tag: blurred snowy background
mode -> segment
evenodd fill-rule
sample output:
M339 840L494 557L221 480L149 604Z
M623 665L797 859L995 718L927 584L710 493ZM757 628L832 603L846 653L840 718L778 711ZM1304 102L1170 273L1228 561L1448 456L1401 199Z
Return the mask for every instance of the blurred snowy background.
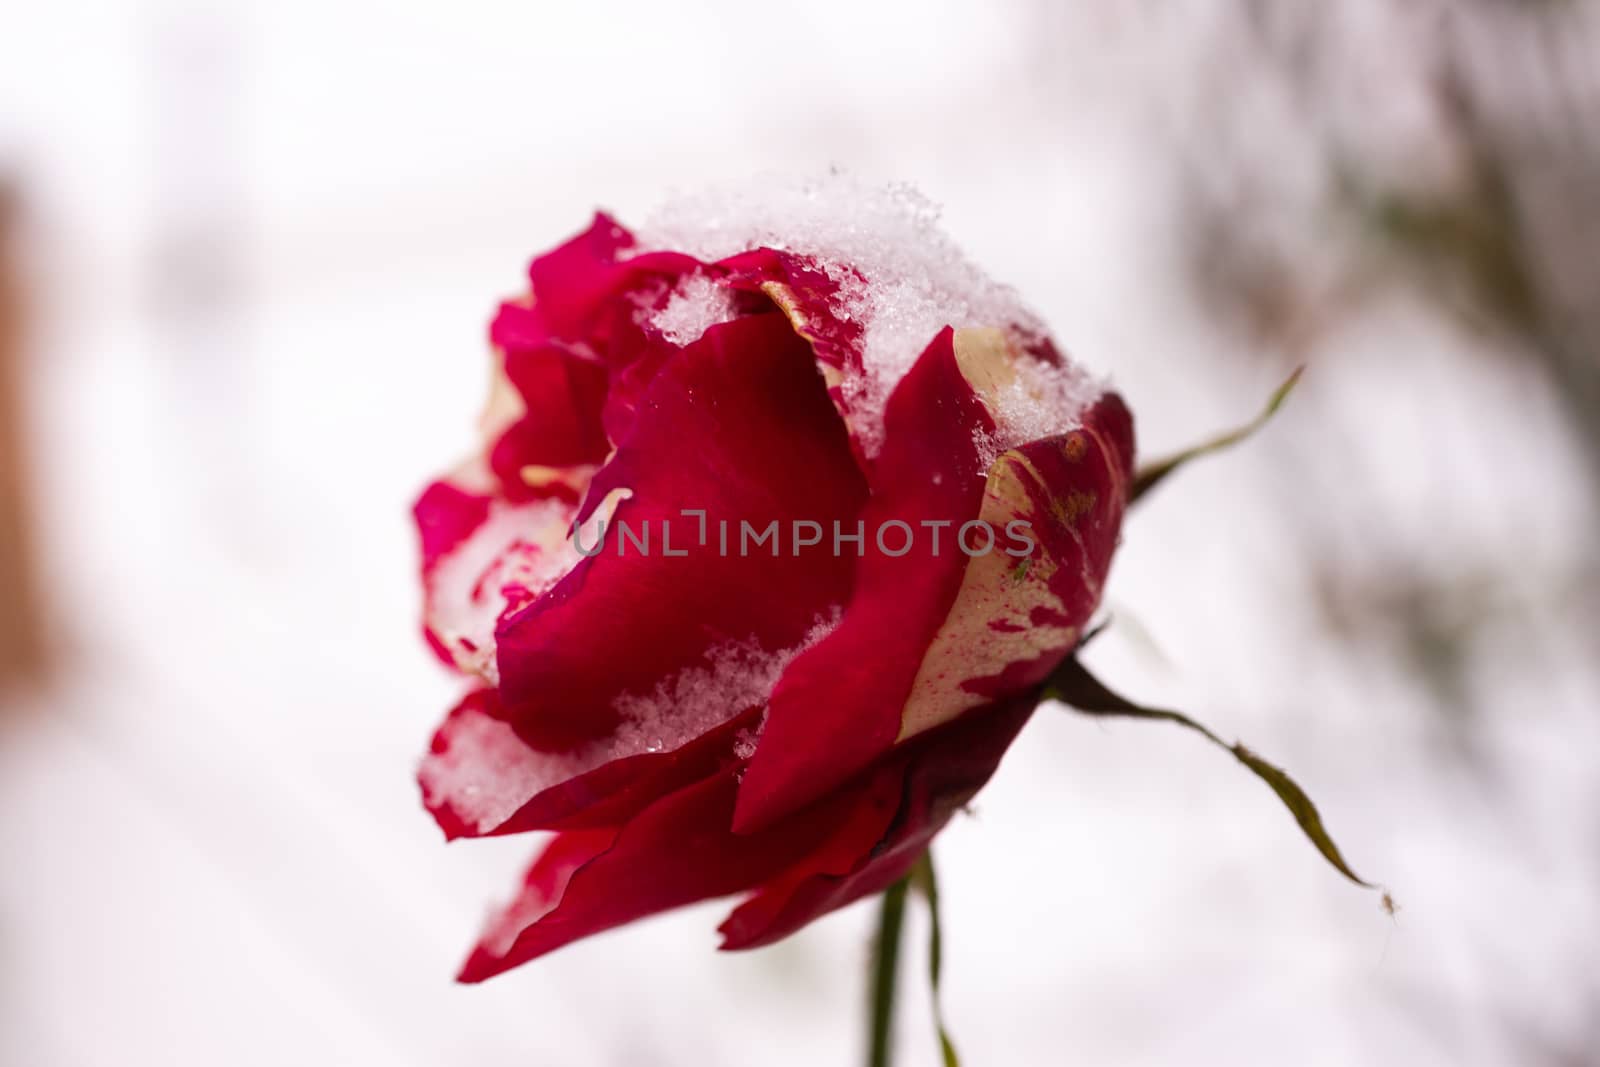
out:
M947 921L946 1010L968 1067L1059 1064L1600 1064L1600 515L1600 19L1593 4L1553 2L1154 3L442 4L62 2L11 8L0 43L0 183L7 206L0 421L6 679L0 710L0 1064L33 1067L217 1064L527 1065L846 1064L860 1060L869 908L860 906L756 955L715 955L711 905L589 941L479 988L449 982L489 902L508 892L531 840L443 844L417 802L411 767L457 688L421 645L408 503L425 478L468 449L485 383L485 325L497 298L519 290L526 258L582 226L597 204L637 221L670 191L762 171L844 167L871 179L908 179L946 207L946 228L993 274L1018 286L1080 360L1112 376L1135 408L1147 457L1241 421L1297 362L1311 369L1280 417L1251 445L1174 478L1131 521L1108 598L1116 623L1091 660L1122 691L1189 709L1297 774L1357 869L1393 888L1397 917L1329 871L1261 783L1184 731L1040 712L977 807L939 841ZM934 1064L917 915L900 1019L902 1063Z

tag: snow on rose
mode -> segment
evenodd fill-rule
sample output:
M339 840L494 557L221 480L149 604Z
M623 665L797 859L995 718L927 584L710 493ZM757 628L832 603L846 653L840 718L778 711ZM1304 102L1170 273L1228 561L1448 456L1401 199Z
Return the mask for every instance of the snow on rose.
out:
M425 804L449 838L552 831L515 894L491 919L459 975L478 982L602 930L710 897L740 897L720 929L725 950L764 946L853 901L884 892L884 922L895 922L911 876L935 900L929 842L984 785L1037 705L1054 698L1084 713L1178 723L1224 749L1271 788L1326 860L1359 885L1307 795L1283 770L1177 711L1143 707L1108 690L1079 662L1129 507L1186 461L1244 439L1283 402L1293 376L1253 425L1135 471L1133 419L1121 399L1060 352L1036 317L952 248L920 196L840 180L684 201L637 235L607 216L530 264L528 292L502 305L491 326L492 378L479 452L426 489L414 508L422 543L425 634L438 655L471 683L438 731L418 773Z
M638 236L607 216L530 265L528 294L503 304L490 330L495 364L480 453L426 489L415 509L423 544L426 630L435 650L475 683L438 732L419 774L426 804L450 838L557 830L468 959L460 977L479 981L597 931L708 897L743 895L721 928L725 949L761 946L903 877L948 819L985 783L1038 700L1035 689L1077 644L1101 597L1133 473L1133 428L1127 408L1055 348L1035 317L952 248L914 193L838 184L687 203ZM777 531L783 544L740 552L716 532ZM605 527L632 530L634 551L598 551ZM655 529L655 552L643 550L638 531Z

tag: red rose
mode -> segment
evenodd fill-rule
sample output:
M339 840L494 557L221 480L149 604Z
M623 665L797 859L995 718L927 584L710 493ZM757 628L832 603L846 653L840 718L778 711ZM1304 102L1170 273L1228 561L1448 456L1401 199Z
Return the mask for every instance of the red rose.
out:
M440 728L419 773L425 802L449 838L557 830L462 969L462 981L480 981L579 938L666 909L730 893L745 895L721 928L724 949L763 945L902 877L953 813L983 785L1033 709L1036 687L1074 647L1100 598L1126 501L1134 444L1129 412L1063 357L1009 292L988 282L942 239L926 209L903 192L856 196L843 219L810 190L767 205L776 218L729 219L737 203L664 225L648 249L609 217L531 264L529 296L504 304L490 329L496 366L481 455L426 490L414 509L422 540L427 635L442 659L478 680Z

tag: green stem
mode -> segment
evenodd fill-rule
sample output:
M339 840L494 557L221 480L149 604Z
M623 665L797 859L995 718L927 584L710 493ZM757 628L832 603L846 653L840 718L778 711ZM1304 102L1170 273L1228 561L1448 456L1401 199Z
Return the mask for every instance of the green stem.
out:
M931 847L921 857L909 877L925 898L930 915L929 977L936 1034L944 1067L960 1067L959 1058L944 1020L940 989L942 969L943 942L938 889Z
M878 930L870 961L871 979L869 1067L890 1067L892 1028L898 976L899 953L905 909L905 901L910 880L908 876L894 883L882 896Z

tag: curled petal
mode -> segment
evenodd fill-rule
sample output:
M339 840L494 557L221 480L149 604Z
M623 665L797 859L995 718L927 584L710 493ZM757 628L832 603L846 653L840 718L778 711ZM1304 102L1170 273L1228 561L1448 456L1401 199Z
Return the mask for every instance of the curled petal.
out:
M620 259L633 243L633 237L602 214L590 229L549 254L536 258L529 269L531 292L502 304L490 327L490 341L497 355L495 394L509 393L534 406L549 392L549 362L575 372L576 382L557 382L555 392L573 392L585 417L593 412L594 379L603 371L613 378L648 355L671 349L642 326L642 315L678 278L699 268L694 258L662 252ZM503 405L512 417L503 417L484 427L492 442L514 419L521 405ZM602 400L607 382L600 376ZM561 413L550 411L552 418L565 419Z
M953 543L956 528L979 512L983 487L975 441L993 429L993 420L957 364L952 331L946 329L933 341L891 397L885 419L887 438L875 468L876 490L862 513L865 541L850 602L837 631L797 659L783 676L770 702L767 723L741 790L736 826L748 830L764 825L849 778L893 745L900 731L900 713L926 651L958 592L965 560ZM905 540L893 523L903 523L911 532L909 551L897 555ZM935 542L926 523L942 524L943 543Z
M570 570L576 558L566 538L575 512L573 505L558 498L517 503L472 494L448 483L436 483L417 504L418 523L424 531L424 623L431 642L450 665L494 683L498 676L494 657L496 627L507 614L540 596Z
M530 747L505 720L494 689L480 689L468 695L450 714L438 730L417 774L424 801L448 840L544 830L618 827L658 798L714 774L735 762L740 740L758 726L762 709L756 706L674 748L620 755L616 741L562 752L546 752Z
M893 821L881 837L863 849L853 840L847 848L820 850L767 883L734 910L720 928L725 950L759 947L782 939L820 916L885 888L904 876L955 812L965 805L990 778L1003 755L1034 709L1032 700L982 708L928 733L896 754L892 762L906 768L901 799Z
M629 705L673 734L681 733L672 704L681 699L720 709L718 721L765 699L773 657L791 655L848 595L852 562L821 542L796 556L790 535L795 521L848 521L857 514L867 492L807 347L780 316L769 312L714 327L661 368L627 436L591 486L584 508L620 496L606 540L545 596L505 619L497 636L503 700L519 733L538 748L572 747L612 733L625 723ZM776 525L779 539L750 545L741 538L746 524L757 534ZM708 671L704 686L675 684L685 671Z
M1051 422L1016 422L1011 407L1035 414L1063 381L1039 370L1051 362L997 330L944 331L889 398L884 449L873 468L873 497L863 513L870 531L900 520L917 532L910 552L894 557L873 544L859 564L852 598L838 630L788 669L774 694L765 731L742 789L736 825L749 830L807 802L910 736L1037 683L1068 650L1097 602L1122 512L1132 448L1132 426L1120 401L1108 396L1082 415L1082 427L1020 447L1003 462L984 463L1008 438ZM968 522L984 523L995 542L1014 520L1037 523L1037 575L992 544L987 555L963 537ZM1019 475L1030 460L1043 469L1044 486ZM1070 423L1077 410L1051 417ZM935 538L934 523L942 524L943 546ZM1035 625L1053 628L1038 636L1028 632Z
M863 323L845 310L841 283L806 257L768 248L759 248L724 259L715 264L725 286L765 295L788 318L793 329L810 344L834 406L849 429L852 449L864 473L871 477L873 466L868 439L872 437L871 413L861 410L864 342Z
M438 480L428 486L414 505L413 512L421 543L422 566L425 576L438 563L439 559L457 547L469 537L487 520L492 500L491 494L475 492L450 480Z
M1085 416L1082 428L1014 448L997 459L988 472L980 518L995 532L1010 530L1032 541L1032 547L999 549L968 559L957 599L928 649L902 713L899 740L905 740L987 702L1024 691L1042 682L1076 645L1097 605L1117 542L1131 468L1131 422L1124 404L1113 394L1102 398Z
M488 462L508 499L520 500L561 494L575 504L586 485L586 478L561 476L563 471L592 470L611 451L601 416L607 393L607 369L603 363L551 346L508 350L503 358L506 377L521 398L522 413L508 424L491 446Z
M608 215L599 212L588 230L532 262L528 270L532 299L521 303L527 314L509 314L505 308L492 329L491 340L506 351L541 347L553 343L576 347L609 362L612 344L623 334L636 332L635 305L626 297L695 270L700 266L693 257L667 252L628 256L635 245L635 237Z
M549 842L526 872L517 896L494 916L480 937L480 942L458 975L458 982L477 982L516 965L505 961L507 954L515 951L520 935L537 925L559 907L575 875L588 864L603 856L617 840L619 831L612 829L574 831L559 834Z
M902 778L892 770L867 778L757 835L735 835L728 829L737 784L732 769L660 799L619 830L579 831L559 835L530 870L521 894L493 921L460 972L461 982L479 982L589 935L672 908L745 890L779 874L788 866L842 834L856 840L873 837L859 826L885 825L896 809ZM572 860L587 856L574 870Z

